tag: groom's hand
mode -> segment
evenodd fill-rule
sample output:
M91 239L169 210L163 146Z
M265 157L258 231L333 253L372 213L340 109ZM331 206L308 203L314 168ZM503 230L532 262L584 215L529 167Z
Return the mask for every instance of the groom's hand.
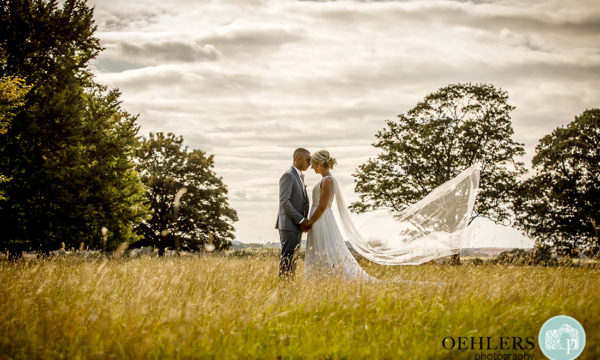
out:
M310 224L309 226L308 221L305 221L300 224L300 227L303 232L307 232L310 228Z

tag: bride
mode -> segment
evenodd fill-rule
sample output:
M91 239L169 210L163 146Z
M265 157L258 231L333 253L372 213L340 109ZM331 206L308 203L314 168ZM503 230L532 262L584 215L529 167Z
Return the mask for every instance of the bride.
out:
M332 209L332 205L335 193L335 180L330 171L337 162L327 151L321 150L311 156L311 163L315 173L322 175L321 181L314 186L312 193L312 204L309 214L308 226L310 226L307 237L305 257L305 274L307 279L319 272L336 271L346 279L360 278L366 280L374 280L376 279L365 272L351 253L345 243L336 222Z
M376 227L381 231L372 231L368 239L363 238L356 229L343 199L339 185L330 170L338 163L326 150L321 150L312 155L311 162L314 171L322 176L321 181L314 186L312 193L312 202L308 222L309 228L306 246L305 261L305 272L306 278L314 277L318 273L328 272L343 276L346 280L357 279L371 281L380 281L364 271L345 244L343 235L336 221L332 207L335 198L340 221L347 239L358 253L369 260L383 265L415 265L440 257L455 254L459 251L462 234L471 216L479 182L479 164L472 165L454 178L439 186L424 198L400 213L390 216L388 212L376 214L375 222L383 220Z

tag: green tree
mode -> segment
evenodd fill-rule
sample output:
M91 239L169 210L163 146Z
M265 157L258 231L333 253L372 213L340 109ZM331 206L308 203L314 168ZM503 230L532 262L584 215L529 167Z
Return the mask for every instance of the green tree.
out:
M5 134L6 133L11 120L14 116L14 111L24 105L24 98L31 87L26 85L24 79L14 76L5 76L0 79L0 135Z
M228 191L226 186L214 171L214 155L207 156L202 150L190 150L183 146L183 138L170 133L166 134L160 132L155 134L150 133L149 138L144 139L138 152L139 170L147 190L147 196L152 212L152 217L140 225L139 229L145 238L138 245L153 245L159 248L161 255L166 247L182 248L197 250L211 242L217 250L228 248L235 237L232 223L238 220L236 211L229 206L227 196Z
M598 238L598 228L600 221L600 108L585 111L566 126L558 127L540 140L536 148L536 154L532 161L535 175L519 184L519 195L515 200L514 207L517 217L516 224L543 245L551 246L560 253L574 254L579 250L586 250L597 254L600 249Z
M20 107L24 105L24 98L31 87L26 85L24 79L17 76L10 76L6 75L0 78L0 135L5 134L6 133L10 122L14 116L14 112ZM5 67L6 61L4 50L0 46L0 68ZM0 173L0 183L7 182L8 178L4 174ZM1 190L0 192L0 200L6 200Z
M352 211L361 212L376 208L384 207L399 211L421 199L436 187L455 176L478 160L481 164L480 189L471 221L478 216L485 216L496 222L505 222L511 218L510 206L518 176L525 171L522 163L515 158L524 154L523 145L514 141L510 113L515 108L507 103L508 97L506 92L488 84L474 85L470 84L452 84L428 95L412 109L405 114L398 115L398 120L385 122L388 126L376 134L377 141L372 145L381 151L378 156L361 165L354 174L356 184L355 191L361 193L360 200L351 205Z
M31 86L27 86L24 79L17 76L4 76L0 78L0 136L6 133L10 122L14 115L14 111L24 105L24 98L28 91L30 90ZM0 58L0 68L2 65L4 59Z
M0 138L0 166L12 181L0 185L8 200L0 202L1 245L15 250L29 248L45 251L58 248L63 241L68 246L79 246L80 241L97 248L102 247L100 230L104 226L109 229L108 249L123 241L134 241L139 239L132 227L141 221L145 214L143 189L133 161L137 144L135 118L121 110L118 91L108 91L94 82L88 63L101 51L99 41L94 35L93 10L80 0L65 0L60 8L56 1L32 0L0 0L0 39L6 54L6 63L0 70L0 77L19 73L32 88L25 97L25 105L16 112L6 134Z

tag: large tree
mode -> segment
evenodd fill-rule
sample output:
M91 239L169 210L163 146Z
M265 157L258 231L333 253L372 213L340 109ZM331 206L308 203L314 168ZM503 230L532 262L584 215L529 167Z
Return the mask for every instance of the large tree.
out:
M95 83L89 65L102 48L94 34L93 10L80 0L65 0L59 8L57 1L33 0L0 0L0 41L6 53L6 64L0 70L0 76L18 74L33 87L26 96L24 106L17 111L6 134L0 137L0 166L12 181L0 185L8 200L0 202L0 245L16 250L26 248L45 251L58 248L63 241L67 246L79 246L81 241L97 248L101 247L101 227L108 228L108 248L122 241L135 241L138 237L132 227L144 217L143 189L133 159L137 144L135 118L121 110L117 91L108 91Z
M373 145L380 151L377 157L362 164L354 174L356 185L355 192L361 193L360 200L351 205L352 211L361 212L382 207L398 211L421 199L439 185L459 174L463 170L478 161L482 164L479 193L471 220L478 216L485 216L497 222L507 221L511 216L509 206L518 175L524 171L523 164L515 159L524 153L522 145L514 141L510 113L515 108L508 104L507 92L486 84L452 84L428 95L406 114L399 114L397 120L387 120L387 127L375 134L377 140Z
M405 114L398 115L396 120L387 120L387 127L376 134L377 141L373 145L380 151L377 157L359 166L354 175L356 184L355 191L361 193L360 200L351 205L352 211L361 212L382 207L400 211L422 198L439 185L452 178L477 161L481 163L480 191L477 198L471 220L478 216L485 216L496 222L506 222L511 218L510 205L518 176L524 172L524 165L516 159L525 152L522 145L514 141L510 113L515 108L508 104L508 94L490 84L451 84L430 94Z
M585 111L566 126L558 127L540 140L536 148L536 154L532 161L535 175L521 183L514 206L517 217L517 224L531 236L543 244L551 246L561 253L573 253L577 250L587 250L596 254L600 249L598 237L598 227L600 223L600 108Z
M214 171L214 157L200 150L189 150L183 143L183 138L170 133L166 134L160 132L156 134L150 133L148 138L144 139L138 152L139 171L147 188L147 196L152 212L152 217L140 225L139 229L145 238L138 243L158 246L161 255L166 247L181 249L198 250L205 245L213 245L217 250L228 248L235 237L233 223L238 220L236 211L229 206L227 196L227 187Z

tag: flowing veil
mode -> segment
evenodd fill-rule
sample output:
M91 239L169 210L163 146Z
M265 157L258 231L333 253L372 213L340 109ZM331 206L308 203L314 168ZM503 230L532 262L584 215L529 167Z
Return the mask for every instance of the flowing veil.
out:
M421 200L415 203L400 213L383 212L379 211L376 215L382 222L369 231L365 236L358 231L352 219L337 181L334 181L334 189L339 218L346 235L346 239L358 253L369 260L379 264L388 265L417 265L441 257L458 253L463 233L469 222L478 190L480 174L480 164L476 163L463 171L455 177L437 187Z

